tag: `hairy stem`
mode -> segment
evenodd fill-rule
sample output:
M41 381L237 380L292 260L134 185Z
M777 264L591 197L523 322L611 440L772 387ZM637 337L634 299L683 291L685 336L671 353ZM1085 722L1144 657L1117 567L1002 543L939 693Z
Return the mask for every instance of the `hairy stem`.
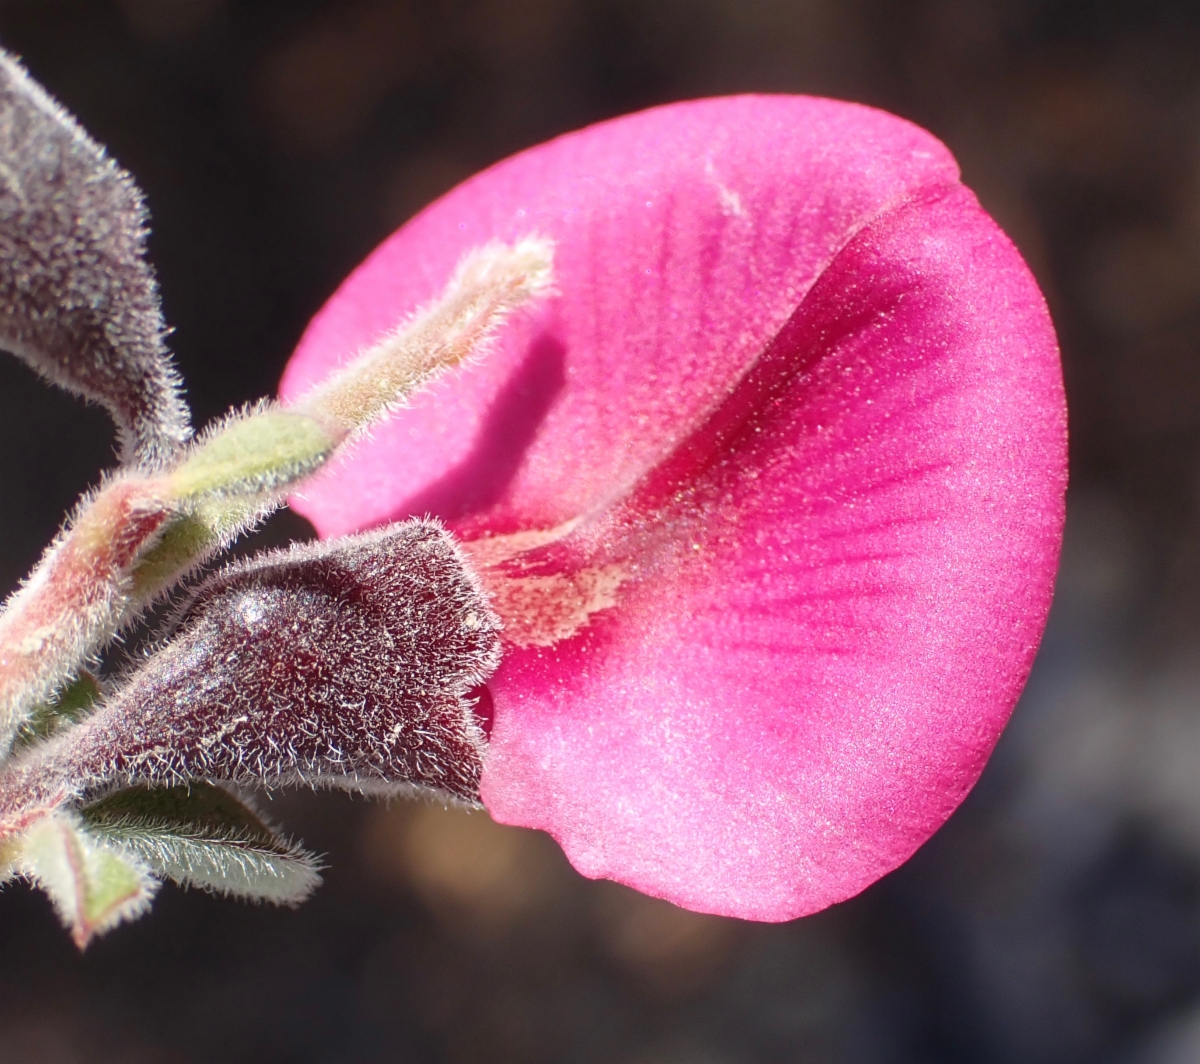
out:
M10 600L0 618L0 742L5 750L19 727L35 706L47 700L99 646L111 639L125 619L129 602L129 571L137 556L155 538L173 511L161 481L129 479L113 481L84 506L66 534L50 548L28 582Z

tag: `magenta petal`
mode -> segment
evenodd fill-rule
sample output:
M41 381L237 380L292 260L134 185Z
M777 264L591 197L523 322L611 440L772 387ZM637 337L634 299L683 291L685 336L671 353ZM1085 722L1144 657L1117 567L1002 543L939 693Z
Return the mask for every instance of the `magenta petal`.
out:
M934 139L896 118L848 104L796 98L740 98L675 105L585 130L502 163L442 199L381 247L318 315L290 367L283 391L293 396L439 288L467 247L536 230L558 240L558 298L514 326L494 356L425 396L299 503L326 535L430 508L468 538L582 522L568 537L524 559L539 577L605 572L610 592L581 630L551 646L511 646L491 686L496 714L482 794L496 819L550 830L584 874L610 877L699 910L783 920L851 896L910 855L948 816L976 780L1027 676L1048 608L1061 530L1066 427L1056 346L1042 299L1018 254L958 181L952 160Z
M690 431L775 335L831 258L863 224L924 188L956 182L958 169L944 148L925 132L884 113L826 100L789 97L743 97L674 105L593 127L512 157L460 186L396 233L371 255L313 320L284 376L280 394L293 398L395 325L398 318L440 293L464 252L489 240L539 233L557 241L555 277L562 296L514 322L485 362L416 398L411 410L373 433L373 441L304 493L311 502L298 506L326 536L425 511L494 531L559 525L630 487Z

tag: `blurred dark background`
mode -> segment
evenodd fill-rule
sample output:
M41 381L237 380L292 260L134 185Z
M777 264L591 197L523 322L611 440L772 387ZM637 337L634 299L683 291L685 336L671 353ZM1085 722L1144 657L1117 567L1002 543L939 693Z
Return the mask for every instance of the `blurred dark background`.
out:
M374 806L334 796L279 796L274 815L330 859L326 886L299 912L273 911L165 888L152 915L76 954L43 897L18 886L0 892L0 1064L291 1062L615 1062L619 1064L1192 1064L1200 1052L1200 1L1186 0L0 0L0 38L140 180L154 213L153 257L198 421L270 391L306 320L351 266L420 206L483 165L558 133L635 108L691 96L757 90L826 94L876 104L924 125L948 143L983 202L1020 245L1045 289L1062 339L1071 410L1073 479L1065 562L1048 635L1026 695L981 784L950 824L905 867L848 904L792 925L758 926L694 915L573 873L547 839L425 805ZM104 416L42 387L19 362L0 359L0 582L10 588L31 565L66 509L114 453ZM303 521L284 515L264 533L269 541L307 534Z

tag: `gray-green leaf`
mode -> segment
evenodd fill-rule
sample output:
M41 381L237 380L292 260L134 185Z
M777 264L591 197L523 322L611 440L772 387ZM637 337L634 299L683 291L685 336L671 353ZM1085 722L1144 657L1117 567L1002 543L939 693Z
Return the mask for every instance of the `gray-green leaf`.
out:
M39 821L14 843L13 864L16 871L41 887L50 897L64 924L71 930L74 941L82 949L96 936L125 920L135 918L146 911L159 884L145 864L133 853L112 845L88 830L73 813L61 809Z
M200 783L187 787L139 787L120 790L82 808L81 815L90 832L131 852L160 874L180 884L236 896L291 905L304 900L320 882L317 859L274 832L250 807L221 787Z

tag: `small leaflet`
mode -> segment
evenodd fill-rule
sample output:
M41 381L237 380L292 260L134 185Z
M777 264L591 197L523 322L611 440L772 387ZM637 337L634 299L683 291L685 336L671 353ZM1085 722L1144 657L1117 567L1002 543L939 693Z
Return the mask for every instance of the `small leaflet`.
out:
M18 873L33 881L49 895L64 925L69 928L76 945L82 949L97 935L125 920L139 916L148 908L159 884L146 866L133 855L109 844L88 832L75 815L65 810L58 810L35 825L20 840L14 866Z
M249 805L221 787L202 783L168 788L137 787L120 790L83 807L79 813L90 832L134 854L159 875L182 885L243 898L293 906L304 900L320 882L317 859L275 832Z

